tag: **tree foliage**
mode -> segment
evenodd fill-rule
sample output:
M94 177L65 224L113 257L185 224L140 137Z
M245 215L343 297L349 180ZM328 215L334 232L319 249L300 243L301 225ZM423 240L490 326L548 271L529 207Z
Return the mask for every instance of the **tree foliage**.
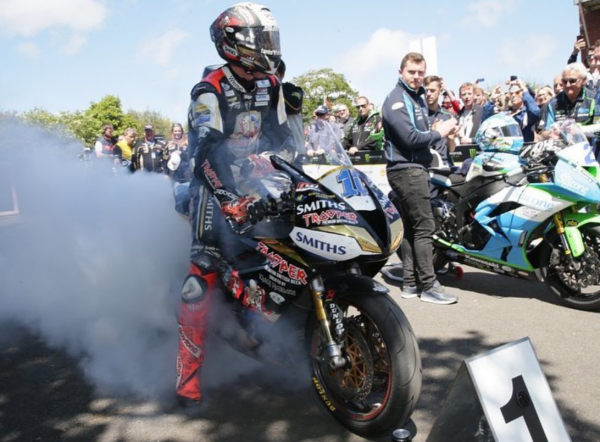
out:
M87 110L82 111L54 113L38 108L21 113L8 111L0 112L0 118L16 118L54 130L64 131L78 139L87 146L91 146L101 134L102 126L106 123L113 124L116 136L122 134L127 127L134 127L139 134L143 134L143 127L147 124L153 124L157 134L169 135L171 122L168 118L155 111L146 110L141 112L132 110L123 113L120 99L113 95L107 95L98 102L92 102Z
M304 74L294 78L292 82L303 89L304 95L303 109L305 122L309 121L313 116L314 110L326 100L333 106L343 103L347 105L350 110L351 115L356 116L356 111L352 106L353 101L359 96L358 92L349 85L344 75L334 72L330 67L317 70L311 70Z

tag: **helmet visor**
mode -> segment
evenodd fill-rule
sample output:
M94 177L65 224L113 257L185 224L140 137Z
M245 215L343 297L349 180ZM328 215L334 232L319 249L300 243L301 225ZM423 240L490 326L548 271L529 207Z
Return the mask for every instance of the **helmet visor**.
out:
M499 129L504 137L522 137L523 135L521 130L519 126L515 124L510 124L512 125L506 125L499 128Z
M258 32L258 43L262 54L268 56L281 57L280 40L280 35L278 29L270 30L263 29Z

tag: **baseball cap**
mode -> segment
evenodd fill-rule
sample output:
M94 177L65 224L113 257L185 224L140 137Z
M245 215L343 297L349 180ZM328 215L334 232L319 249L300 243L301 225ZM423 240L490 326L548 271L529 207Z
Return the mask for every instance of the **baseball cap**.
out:
M144 126L144 130L154 130L153 125L149 124L148 124Z
M318 115L324 115L329 113L329 109L325 106L324 105L320 105L315 111L315 114Z

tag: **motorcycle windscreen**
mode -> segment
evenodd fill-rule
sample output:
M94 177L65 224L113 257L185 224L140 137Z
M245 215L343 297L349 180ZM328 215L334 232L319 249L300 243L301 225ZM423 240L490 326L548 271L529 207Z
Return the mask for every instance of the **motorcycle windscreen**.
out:
M578 196L583 200L596 203L600 201L600 184L597 179L591 176L584 168L575 166L561 157L555 167L554 176L554 180L555 184Z
M586 141L565 148L557 152L558 159L559 158L583 167L598 167L599 165L594 155L592 146Z

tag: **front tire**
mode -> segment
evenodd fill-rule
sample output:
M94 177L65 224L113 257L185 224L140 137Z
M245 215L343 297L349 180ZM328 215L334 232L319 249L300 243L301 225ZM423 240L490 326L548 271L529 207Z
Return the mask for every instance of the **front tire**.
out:
M541 256L540 265L543 278L550 290L559 296L563 304L572 308L587 311L593 311L600 310L600 276L599 272L600 266L600 226L584 227L581 231L586 250L581 256L574 258L572 263L565 254L563 247L558 237L553 241L552 246L548 245Z
M314 320L309 329L310 335L308 342L311 346L313 383L317 393L328 410L345 426L356 434L367 436L381 435L407 423L417 404L421 389L422 379L421 361L417 341L406 317L389 295L353 294L336 297L336 302L342 312L345 331L345 340L342 352L347 361L346 366L335 370L313 357L323 353L323 338Z

